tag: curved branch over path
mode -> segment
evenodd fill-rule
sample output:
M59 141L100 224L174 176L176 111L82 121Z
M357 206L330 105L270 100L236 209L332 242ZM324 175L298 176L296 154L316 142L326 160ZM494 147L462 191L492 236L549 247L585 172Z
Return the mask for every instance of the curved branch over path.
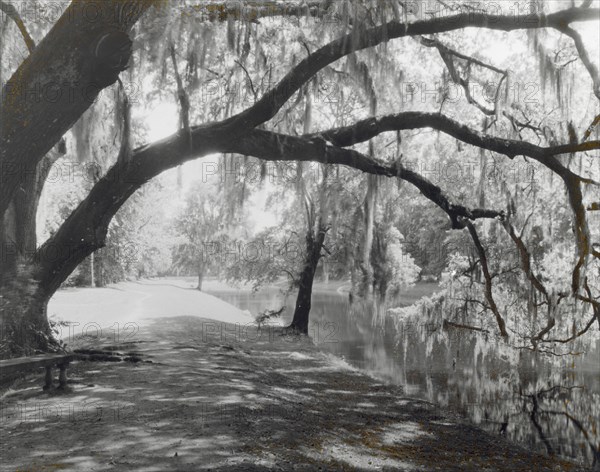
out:
M0 215L4 214L19 184L27 172L32 170L43 157L91 105L101 90L117 81L119 70L108 70L88 52L95 50L109 31L117 32L122 40L115 51L107 51L109 55L127 53L125 36L145 11L161 0L106 0L94 4L100 13L91 22L84 13L88 0L73 1L58 22L13 75L2 91L0 131L0 166L3 178L0 187ZM573 22L595 20L600 13L600 9L582 8L570 8L550 14L498 15L476 12L405 23L395 21L370 29L359 29L324 46L307 57L288 73L278 85L268 92L253 106L239 114L220 123L233 136L240 135L270 120L295 92L323 68L352 52L372 47L396 38L445 32L471 27L508 31L549 27L563 30ZM28 95L41 90L60 95L60 100L30 100ZM39 69L49 72L41 78L38 73ZM124 66L123 61L127 57L121 57L119 69ZM38 139L29 139L35 133Z
M564 181L574 218L575 239L578 255L578 259L572 274L572 293L576 294L580 290L581 271L589 254L595 255L590 235L583 198L582 184L597 184L592 180L579 176L563 165L556 157L562 154L591 151L600 149L600 141L591 141L547 147L538 146L528 142L495 137L473 129L439 113L406 112L397 114L363 120L350 126L329 130L308 136L314 139L319 138L324 139L338 146L347 146L366 141L384 132L428 127L438 130L466 143L513 158L520 155L534 159L558 175Z
M392 21L375 28L357 30L322 47L304 59L295 67L272 89L268 92L253 106L235 116L223 121L222 125L227 127L233 132L241 133L269 121L289 99L298 90L320 70L341 58L353 52L373 47L397 38L440 33L471 27L508 31L527 29L548 28L563 29L575 21L596 21L600 13L600 9L580 8L570 8L547 15L543 14L514 15L491 15L480 12L472 12L467 15L461 14L407 23Z
M535 159L542 163L546 161L550 162L550 157L562 154L581 152L600 149L600 141L588 141L582 143L545 147L518 140L514 140L496 137L473 129L440 113L412 112L403 112L401 113L365 119L352 125L311 134L306 137L320 137L335 145L344 147L367 141L380 134L385 132L424 128L431 128L445 133L465 143L469 144L513 158L520 155Z
M135 150L127 161L116 163L92 189L87 197L73 212L56 233L36 253L37 270L35 278L40 282L39 288L45 295L51 295L77 266L94 251L104 247L109 224L118 210L137 189L154 177L168 169L176 167L190 160L214 153L236 153L268 160L297 160L344 165L368 173L400 178L415 185L423 195L444 210L450 217L455 228L465 227L461 219L495 218L502 217L502 212L483 209L471 209L451 203L438 186L411 170L392 164L382 163L353 150L329 145L324 141L284 135L262 130L254 130L239 139L232 140L229 134L219 126L203 126L192 129L192 145L190 149L189 135L183 130L169 138Z
M166 139L137 149L127 162L116 163L94 187L88 196L64 223L56 234L41 247L37 254L39 265L37 278L40 282L40 289L47 293L53 293L82 260L105 244L106 231L112 218L129 197L146 182L168 169L181 165L187 161L214 153L236 153L268 160L296 160L345 165L367 173L401 178L417 187L425 197L433 202L448 214L455 228L465 227L466 220L503 217L502 212L483 209L472 209L450 203L439 187L410 169L376 160L355 151L343 147L368 139L383 131L398 129L402 126L415 127L431 127L445 132L465 142L511 156L523 154L536 159L551 168L556 168L563 178L577 179L554 158L553 154L568 148L572 152L598 148L600 143L594 141L578 148L569 145L544 148L528 143L497 138L480 133L442 115L408 112L381 118L361 121L352 126L300 137L295 137L262 130L253 130L233 141L228 130L218 123L194 127L191 131L191 147L189 134L182 131ZM573 203L581 204L579 181L575 180L580 194L573 190Z

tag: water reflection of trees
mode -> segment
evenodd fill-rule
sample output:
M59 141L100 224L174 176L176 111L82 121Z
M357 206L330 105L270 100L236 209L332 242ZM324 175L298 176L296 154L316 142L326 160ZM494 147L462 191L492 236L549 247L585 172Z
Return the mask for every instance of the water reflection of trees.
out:
M347 298L338 294L318 292L313 293L312 321L310 331L313 338L322 348L341 356L381 378L402 385L407 395L427 399L443 407L457 410L488 431L503 435L525 446L554 454L578 458L589 464L598 463L598 444L600 440L600 382L598 357L600 349L596 349L584 356L548 356L496 342L495 337L484 329L465 329L462 325L478 328L477 320L448 315L433 304L417 309L407 307L409 317L386 316L386 307L361 302L349 304ZM254 313L267 307L281 306L281 293L274 291L259 296L229 301ZM323 329L332 323L335 329L333 336L330 329ZM576 350L586 350L581 343Z
M529 410L529 417L550 455L559 454L573 456L578 454L574 451L561 449L566 445L563 441L557 442L557 446L553 446L546 434L553 434L553 427L562 433L565 427L571 430L570 432L574 437L578 431L589 447L589 454L586 454L595 469L600 469L600 451L597 444L598 420L598 402L588 405L583 401L574 400L572 391L576 389L585 390L584 386L576 386L567 387L560 385L556 385L550 388L541 390L531 394L522 394L524 400L523 411ZM564 417L565 421L556 421L556 417ZM578 445L583 447L583 439ZM571 446L578 444L566 444Z
M554 454L577 458L589 464L600 464L598 457L598 443L600 439L600 366L592 360L599 355L593 352L585 356L549 356L527 350L521 350L500 342L486 329L473 324L473 318L454 317L448 321L448 314L434 305L427 305L411 317L400 319L386 315L386 307L367 302L349 303L339 297L319 293L315 301L315 319L338 323L340 338L345 341L329 348L382 377L403 385L408 395L424 397L443 407L458 411L491 432L503 435L528 447ZM576 349L584 352L588 347L581 340Z
M548 453L579 458L600 468L599 446L600 408L600 366L591 364L586 360L598 355L593 352L580 356L552 356L515 348L502 342L498 342L484 330L472 324L465 329L463 320L458 317L447 323L448 312L442 313L434 304L424 305L418 312L414 307L403 311L404 317L396 317L396 325L398 359L404 370L404 382L414 385L430 399L442 406L456 409L490 431L502 434L527 446L544 450ZM578 351L590 350L582 341L577 347Z

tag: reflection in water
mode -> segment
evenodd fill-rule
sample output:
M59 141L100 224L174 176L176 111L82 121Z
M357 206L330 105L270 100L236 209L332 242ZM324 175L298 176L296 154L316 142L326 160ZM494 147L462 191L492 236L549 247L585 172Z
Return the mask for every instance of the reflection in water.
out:
M426 323L394 322L391 317L373 315L373 309L356 303L349 305L347 296L336 291L316 291L313 295L310 335L319 347L344 358L350 363L378 378L402 386L406 395L425 399L460 413L490 432L503 435L525 446L546 452L575 458L600 469L600 342L596 343L595 349L577 358L569 356L551 358L513 349L486 338L486 334ZM285 303L284 321L290 321L295 297L290 296L285 300L278 289L266 289L255 294L243 291L215 291L211 293L255 315L266 309L276 309Z

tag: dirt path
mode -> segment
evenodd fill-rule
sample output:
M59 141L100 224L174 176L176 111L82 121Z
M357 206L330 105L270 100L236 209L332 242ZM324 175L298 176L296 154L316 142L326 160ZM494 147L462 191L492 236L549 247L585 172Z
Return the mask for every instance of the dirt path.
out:
M268 328L259 334L254 328L189 317L149 320L128 344L112 345L111 339L79 340L79 345L137 353L148 362L75 362L70 372L72 393L42 393L40 374L17 382L3 397L1 415L1 471L191 471L204 470L227 471L305 470L310 471L395 470L418 471L572 471L583 470L565 462L524 451L500 438L489 435L421 401L405 398L398 387L383 385L318 351L309 341L283 337Z
M83 288L59 290L49 303L48 312L52 318L55 314L59 320L77 323L70 328L61 330L62 337L69 337L73 334L92 333L96 331L96 327L107 328L114 333L128 327L144 324L145 320L152 318L167 318L173 316L195 316L235 323L251 323L253 318L230 304L208 294L194 289L195 284L185 283L180 280L156 279L133 282L123 282L103 288ZM129 334L133 331L129 329Z

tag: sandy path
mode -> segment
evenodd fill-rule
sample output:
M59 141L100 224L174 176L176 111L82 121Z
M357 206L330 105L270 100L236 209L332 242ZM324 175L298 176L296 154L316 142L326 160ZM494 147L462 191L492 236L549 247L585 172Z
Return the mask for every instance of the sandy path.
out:
M76 336L87 335L93 337L112 334L114 340L128 340L147 320L177 316L193 316L233 323L247 324L253 322L253 318L248 314L217 298L193 289L190 284L171 280L147 280L136 282L124 282L104 288L84 289L71 289L59 291L50 301L48 311L50 316L72 324L60 327L59 337L68 343Z
M306 340L285 338L273 330L262 330L195 317L168 317L145 321L132 339L111 348L126 352L134 350L153 363L77 362L71 367L71 393L42 394L40 374L20 381L1 399L1 471L195 471L200 470L233 471L301 470L312 471L396 470L403 471L582 471L568 463L528 452L452 417L425 402L404 397L400 388L381 384L322 353ZM115 343L112 338L84 338L77 342L105 348Z

